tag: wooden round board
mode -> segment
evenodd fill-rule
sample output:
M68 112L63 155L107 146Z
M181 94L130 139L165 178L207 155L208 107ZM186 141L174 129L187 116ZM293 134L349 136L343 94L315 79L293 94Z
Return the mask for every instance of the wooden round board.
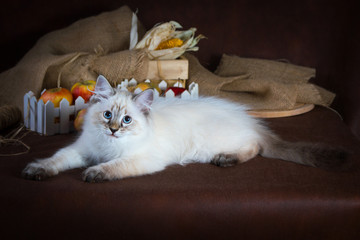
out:
M248 113L253 116L259 118L273 118L286 117L298 115L311 111L314 107L314 104L297 104L294 109L288 110L248 110Z

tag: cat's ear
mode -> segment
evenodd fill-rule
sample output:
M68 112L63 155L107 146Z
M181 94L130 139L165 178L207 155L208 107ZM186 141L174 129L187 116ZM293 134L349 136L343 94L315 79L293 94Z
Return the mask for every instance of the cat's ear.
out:
M94 93L93 97L95 101L97 100L101 100L101 98L105 98L105 99L114 94L114 90L107 80L103 75L99 75L96 82Z
M154 95L153 89L147 89L145 90L134 97L134 101L136 105L143 113L148 114L151 108L151 105L153 101Z

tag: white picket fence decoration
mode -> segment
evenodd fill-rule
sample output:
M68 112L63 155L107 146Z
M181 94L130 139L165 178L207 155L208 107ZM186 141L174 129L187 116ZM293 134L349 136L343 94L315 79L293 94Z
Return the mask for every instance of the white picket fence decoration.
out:
M69 105L69 102L65 99L62 100L59 107L54 107L54 104L50 100L46 104L41 100L37 100L33 92L30 91L24 95L24 125L29 129L44 135L64 134L74 131L74 124L73 124L76 114L82 109L86 108L88 105L81 96L77 98L74 105ZM188 90L186 90L178 97L184 99L194 99L199 97L199 88L197 83L191 83ZM137 85L137 81L134 79L124 79L117 87L126 91L128 86L133 86ZM170 90L166 92L165 98L170 98L175 96L174 91ZM167 83L163 80L159 85L159 89L163 90L167 89ZM154 91L155 97L160 97L158 92ZM149 80L145 81L149 83Z
M69 105L69 102L65 99L62 100L59 107L54 107L54 105L50 100L46 104L41 100L37 100L32 91L30 91L24 95L24 125L29 129L45 135L50 135L68 133L74 131L74 127L73 122L76 115L78 111L87 107L88 104L84 103L84 99L81 97L77 98L74 105Z
M186 99L190 99L190 98L194 99L198 98L199 94L199 88L198 84L193 82L189 86L188 90L185 90L179 97L179 98ZM128 87L136 86L138 84L136 80L133 78L129 80L128 79L124 79L117 87L123 90L127 90ZM163 91L165 91L168 87L168 86L167 82L163 80L158 85L159 88ZM172 90L168 90L165 95L166 98L173 97L175 96L175 94ZM172 86L177 87L184 87L179 81ZM154 90L154 96L156 97L160 97L158 92ZM137 88L138 89L135 89L134 93L137 94L141 92L141 90ZM144 81L150 83L151 81L148 79Z

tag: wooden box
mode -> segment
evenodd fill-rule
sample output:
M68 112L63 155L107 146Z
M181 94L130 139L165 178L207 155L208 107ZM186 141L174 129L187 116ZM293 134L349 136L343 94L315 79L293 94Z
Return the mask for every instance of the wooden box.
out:
M178 59L172 60L153 60L149 61L147 79L158 81L159 80L165 80L168 84L172 86L177 82L180 82L185 88L186 84L189 74L189 61L183 56Z

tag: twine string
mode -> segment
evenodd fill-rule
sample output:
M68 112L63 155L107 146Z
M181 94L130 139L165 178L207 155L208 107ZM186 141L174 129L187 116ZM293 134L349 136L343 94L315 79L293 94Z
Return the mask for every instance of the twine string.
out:
M0 155L1 157L6 156L16 156L28 153L30 151L30 147L21 140L23 138L31 131L29 130L25 131L19 138L16 138L25 127L23 124L20 124L20 126L12 131L4 137L2 136L0 136L0 146L5 146L11 144L19 144L23 146L26 150L21 152L4 154L2 153L0 153Z

